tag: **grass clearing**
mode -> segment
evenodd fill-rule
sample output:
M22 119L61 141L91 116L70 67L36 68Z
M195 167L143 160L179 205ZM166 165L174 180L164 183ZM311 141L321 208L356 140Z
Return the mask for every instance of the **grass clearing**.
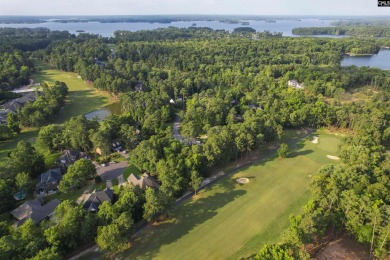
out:
M60 71L50 66L39 61L35 61L35 67L37 68L37 72L32 77L35 82L41 83L45 82L50 85L53 85L55 81L62 81L69 87L69 94L64 109L57 118L56 122L62 123L63 122L74 116L82 115L97 110L106 105L110 104L110 95L105 92L95 90L91 84L86 84L84 80L80 79L76 73Z
M290 214L298 213L309 198L308 184L310 180L309 175L316 175L318 170L323 164L336 163L325 156L335 151L340 138L321 131L313 134L330 143L329 145L312 144L313 135L292 146L295 150L287 158L280 159L273 153L256 164L223 179L214 184L175 209L173 213L173 218L168 221L151 226L140 232L133 244L132 248L125 253L124 258L136 259L239 259L251 256L257 252L262 244L277 241L284 229L288 227ZM241 177L249 178L250 182L246 184L238 184L235 180Z
M60 71L53 68L48 65L36 60L35 65L37 72L32 77L35 82L41 83L46 82L50 85L53 85L55 81L61 81L66 83L69 89L69 94L64 108L52 123L62 123L74 116L83 115L92 111L97 110L104 106L110 104L110 97L108 93L95 90L92 86L87 84L81 79L80 79L76 73ZM16 147L17 143L22 140L28 141L34 143L40 129L32 128L30 129L23 129L22 133L15 136L11 139L0 143L0 162L3 162L6 158L9 152Z
M82 195L85 190L87 186L87 185L75 191L73 191L66 193L62 193L58 191L56 193L49 195L45 196L44 199L47 203L48 202L54 199L58 199L62 202L66 200L75 201Z

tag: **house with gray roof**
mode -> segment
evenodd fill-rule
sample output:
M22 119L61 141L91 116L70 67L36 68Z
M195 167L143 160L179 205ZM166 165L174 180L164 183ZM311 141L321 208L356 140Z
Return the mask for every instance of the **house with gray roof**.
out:
M36 187L37 192L40 194L45 194L53 192L57 190L58 188L59 183L62 178L61 169L59 168L54 168L56 169L51 169L44 173L38 176L38 183Z
M55 209L62 201L55 199L44 205L43 199L37 198L36 199L28 201L24 203L10 213L18 220L15 227L18 227L22 224L29 219L33 220L36 225L44 219L49 219L53 214Z
M83 154L78 151L72 150L65 150L62 154L60 158L56 161L57 166L64 170L69 166L73 164L83 156Z
M114 195L112 190L110 188L106 188L104 191L97 189L92 193L87 196L83 204L84 209L89 211L90 212L97 212L99 207L104 201L108 201L112 203Z
M4 114L0 112L0 124L7 124L7 114Z
M144 173L141 178L134 174L130 174L130 175L127 180L129 183L135 186L139 185L138 186L142 189L144 190L148 187L157 189L161 186L160 185L153 177L146 173Z
M33 92L26 94L21 97L14 100L15 101L23 106L24 105L28 102L33 102L37 99L38 95L37 92Z
M30 93L25 95L19 98L15 99L12 100L4 104L3 107L0 111L0 124L5 124L4 118L6 120L8 114L11 113L15 114L28 102L33 102L37 99L38 95L37 92L32 92Z
M4 110L14 114L17 113L17 112L23 105L15 100L11 100L13 101L10 101L4 104Z

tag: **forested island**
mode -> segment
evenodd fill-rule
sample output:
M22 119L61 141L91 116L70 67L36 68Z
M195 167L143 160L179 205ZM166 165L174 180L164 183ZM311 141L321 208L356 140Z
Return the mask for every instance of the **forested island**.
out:
M374 25L370 26L356 25L351 26L346 26L324 27L314 27L294 28L292 31L293 34L298 35L344 35L348 36L371 37L390 37L390 29L388 25Z
M390 46L389 38L288 38L268 32L255 32L252 28L243 27L235 32L205 28L172 28L134 32L118 31L110 38L89 34L76 35L44 29L0 29L0 86L3 104L18 101L9 91L27 83L36 71L36 64L44 64L60 71L73 72L94 89L107 93L121 104L121 114L111 115L103 121L87 120L83 114L58 123L55 118L74 96L68 92L69 85L58 81L51 85L42 82L42 92L9 115L0 127L2 140L18 139L25 128L36 127L37 131L35 138L20 141L0 165L0 259L60 259L68 257L81 248L96 243L106 257L136 258L149 252L152 259L162 246L180 242L205 221L218 219L229 206L250 194L253 207L263 204L261 215L267 216L267 210L284 213L274 217L279 223L263 222L271 227L286 228L283 236L273 233L274 245L268 240L239 240L243 244L252 241L248 247L233 249L232 258L249 257L256 259L311 259L317 252L309 250L330 241L329 237L349 236L372 256L382 260L390 255L390 160L388 152L390 141L390 72L375 68L340 65L343 53L377 53L381 46ZM46 172L59 177L54 194L46 194L40 207L56 204L51 217L17 219L19 206L38 201L33 197L45 190L37 181L37 177ZM118 160L127 164L128 184L113 179L110 188L97 173L108 164L116 165ZM339 148L308 141L317 129L345 136ZM226 235L231 242L228 252L246 232L230 237L234 225L227 223L228 228L208 227L214 235L204 240ZM250 226L260 216L242 205L229 214ZM88 186L96 192L88 195L106 199L97 205L78 201ZM271 167L266 171L240 176L242 166ZM289 202L269 205L275 190ZM229 177L235 175L248 178L249 184L240 184ZM253 190L263 179L271 191ZM255 223L250 231L255 239L260 231ZM148 178L149 187L134 184ZM305 190L309 184L311 193L295 195L301 190ZM78 158L65 166L67 157ZM26 199L15 199L15 194L24 195ZM159 224L142 229L148 222ZM204 238L199 238L191 238L201 243ZM134 240L131 235L140 230ZM293 212L291 204L299 210ZM183 223L183 227L170 231ZM180 123L179 135L175 132Z

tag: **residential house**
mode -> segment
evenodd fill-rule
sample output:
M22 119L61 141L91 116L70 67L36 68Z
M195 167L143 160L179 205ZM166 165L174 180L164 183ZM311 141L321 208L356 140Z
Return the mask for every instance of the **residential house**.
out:
M251 109L254 109L263 110L263 108L260 104L260 106L252 104L251 103L248 107Z
M44 219L48 219L53 215L55 208L62 202L56 198L45 205L41 198L36 198L36 199L28 201L24 203L10 213L18 220L15 227L19 227L22 224L29 219L33 220L36 225Z
M56 169L51 169L44 173L38 176L38 183L36 187L36 189L39 194L46 194L51 193L57 190L58 188L59 183L62 178L61 169L59 168L54 168Z
M153 177L146 173L144 173L140 179L137 175L131 174L130 175L127 180L129 183L135 186L139 185L138 186L145 191L146 187L156 188L156 189L160 187L160 185Z
M289 80L288 82L288 86L293 88L296 89L301 89L305 88L302 86L304 85L300 83L296 80Z
M22 104L16 101L16 100L12 100L4 104L4 111L8 113L15 113L13 114L17 113L17 111L25 104Z
M97 212L99 207L104 201L108 201L112 203L114 195L112 190L108 188L107 188L103 191L98 189L96 190L92 193L87 196L83 204L83 208L88 211L91 212Z
M62 169L63 171L69 166L73 164L83 156L83 155L81 152L73 150L65 150L62 154L60 158L56 161L56 165Z
M112 141L112 150L114 150L116 152L120 152L122 150L122 146L118 141L114 141L113 143Z
M38 97L37 92L29 92L31 93L22 96L22 97L16 99L14 100L23 106L24 105L28 102L34 102L37 98Z
M19 98L11 100L3 105L3 109L1 110L0 111L0 117L4 119L2 120L0 118L0 124L4 124L6 123L4 120L5 119L6 120L8 114L12 113L15 114L17 113L19 109L20 109L28 102L34 102L37 98L37 94L36 92L32 92L30 93L25 95Z
M140 92L144 92L146 90L144 85L140 82L138 82L135 86L135 88L134 86L135 91Z

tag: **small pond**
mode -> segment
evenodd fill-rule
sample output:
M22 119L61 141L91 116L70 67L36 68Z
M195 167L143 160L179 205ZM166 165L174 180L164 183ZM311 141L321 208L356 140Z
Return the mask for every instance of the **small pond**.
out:
M114 103L104 107L98 110L90 112L91 113L85 114L85 117L89 120L91 120L96 117L98 121L102 121L106 119L105 118L111 114L120 114L121 112L121 105L118 101L118 103Z

